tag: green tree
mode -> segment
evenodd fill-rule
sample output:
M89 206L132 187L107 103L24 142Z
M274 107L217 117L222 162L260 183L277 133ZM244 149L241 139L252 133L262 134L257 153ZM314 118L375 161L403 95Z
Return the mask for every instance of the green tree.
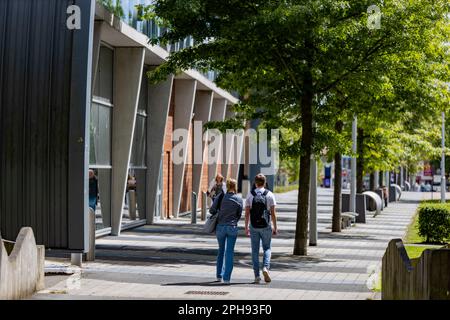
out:
M327 0L287 0L283 1L255 0L249 1L227 0L155 0L155 14L162 19L169 28L168 32L152 42L176 42L191 34L196 45L171 55L168 61L149 75L154 80L161 80L171 73L176 73L182 69L196 68L201 70L212 69L219 71L218 86L239 92L243 97L241 105L248 115L260 118L271 126L276 124L288 128L301 127L301 139L288 145L292 153L300 154L299 190L294 255L307 255L307 230L308 222L310 161L312 152L318 154L323 143L314 139L321 129L314 130L313 121L327 109L326 98L342 83L355 83L361 74L372 74L381 69L380 60L382 56L397 55L398 63L410 67L409 56L403 52L417 52L430 45L432 38L442 31L438 29L448 9L447 1L441 0L432 1L386 0L380 5L382 12L382 28L378 30L369 29L367 9L372 2L360 0L345 1ZM343 105L344 110L355 105Z

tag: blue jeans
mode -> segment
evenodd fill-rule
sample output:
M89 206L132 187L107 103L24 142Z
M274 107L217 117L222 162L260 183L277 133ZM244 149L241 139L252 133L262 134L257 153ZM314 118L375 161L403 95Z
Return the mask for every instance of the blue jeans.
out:
M224 281L230 281L231 275L233 269L234 255L234 250L237 237L238 233L238 227L229 225L222 225L218 224L216 228L216 236L218 241L219 247L217 259L217 270L216 274L217 278L223 278Z
M97 204L97 196L89 196L89 207L93 209L94 211L95 212Z
M250 224L250 232L252 252L252 261L255 277L259 277L260 275L259 252L260 248L260 244L262 241L263 253L263 266L270 270L271 248L272 228L269 226L265 228L253 228Z

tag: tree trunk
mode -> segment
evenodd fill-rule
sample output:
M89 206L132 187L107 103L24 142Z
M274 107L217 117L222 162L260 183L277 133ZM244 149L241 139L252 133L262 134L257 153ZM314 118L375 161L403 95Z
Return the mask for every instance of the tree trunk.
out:
M341 196L342 190L342 156L340 152L336 152L334 157L335 165L335 178L333 200L333 205L332 228L332 232L341 232L341 208L342 194ZM343 125L343 121L337 121L335 125L335 130L339 135L342 131Z
M363 137L364 132L362 128L358 128L357 143L357 151L358 155L357 160L357 179L356 192L361 194L364 190L363 180L364 156L364 152L363 148L364 144L364 135Z
M301 99L301 113L302 129L301 146L302 154L300 160L299 187L298 197L297 216L294 248L293 255L307 255L308 221L309 202L310 180L310 167L313 138L313 122L312 107L313 101L312 76L310 72L305 75L304 86L304 92Z
M375 174L376 173L372 172L370 174L370 189L371 191L375 191Z
M384 173L385 172L381 171L379 173L379 187L382 187L384 184Z

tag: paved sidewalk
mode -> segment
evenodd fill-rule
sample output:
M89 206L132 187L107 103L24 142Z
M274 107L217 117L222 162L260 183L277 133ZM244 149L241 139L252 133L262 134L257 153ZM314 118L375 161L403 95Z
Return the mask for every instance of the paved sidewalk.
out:
M252 284L253 272L251 267L250 242L241 229L236 246L235 265L232 276L232 283L229 287L215 282L215 263L217 244L215 237L203 234L201 225L191 225L185 218L123 232L118 238L111 236L97 239L97 261L83 264L83 269L71 276L47 277L47 289L34 295L32 299L378 299L379 295L370 289L377 280L377 273L381 266L381 260L390 239L403 237L419 202L426 194L404 192L400 202L392 203L375 219L369 214L366 224L359 224L338 234L331 231L332 190L319 189L318 196L319 239L317 247L309 247L308 257L292 256L294 239L297 191L277 195L280 235L273 239L271 284ZM61 260L51 259L46 264L61 263Z

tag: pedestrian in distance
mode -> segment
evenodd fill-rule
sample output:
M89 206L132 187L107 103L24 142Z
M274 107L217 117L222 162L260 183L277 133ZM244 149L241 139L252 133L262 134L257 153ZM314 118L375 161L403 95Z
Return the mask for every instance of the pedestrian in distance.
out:
M263 267L262 271L265 282L271 282L270 272L271 248L271 243L272 235L278 235L276 211L275 209L276 203L275 196L266 187L266 177L262 174L258 174L255 178L255 184L256 188L252 190L247 197L245 207L245 231L247 236L250 236L251 241L252 261L255 279L254 283L260 283L261 279L260 274L260 269L259 256L260 246L262 243L263 255Z
M229 179L226 184L227 192L219 194L215 199L210 209L210 214L218 214L217 218L216 235L219 247L217 256L216 275L217 281L223 281L224 284L230 284L234 261L234 249L238 234L238 222L242 216L243 206L243 199L237 193L237 181L233 179Z
M95 213L97 207L99 191L98 184L98 180L93 169L89 169L89 206Z
M222 192L223 193L225 194L227 189L226 185L224 181L224 177L220 174L217 174L215 178L213 186L209 189L211 190L207 192L207 196L209 196L212 200L214 203L215 198L219 196Z

